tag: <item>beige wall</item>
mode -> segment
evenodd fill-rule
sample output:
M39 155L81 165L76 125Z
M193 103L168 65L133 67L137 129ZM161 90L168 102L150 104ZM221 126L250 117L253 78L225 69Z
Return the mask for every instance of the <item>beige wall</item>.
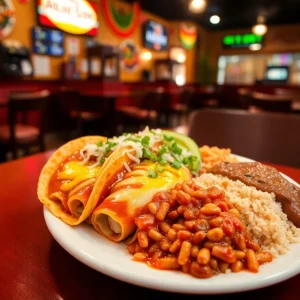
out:
M31 28L37 25L36 6L36 1L31 0L26 4L22 4L17 0L12 0L16 9L16 25L11 34L6 38L19 40L23 44L31 50ZM120 45L123 39L115 35L105 20L102 8L99 0L93 2L96 2L98 6L98 10L100 27L96 39L103 44L107 44ZM133 72L128 72L121 69L121 79L124 81L137 81L141 80L141 70L145 68L152 68L154 59L164 59L168 57L168 51L163 52L152 52L154 58L149 62L141 61L141 62L137 70ZM173 28L173 32L170 36L170 45L181 45L178 36L178 30L180 22L169 22L157 16L142 10L145 19L151 19L161 23L169 28ZM61 72L61 64L68 59L68 52L63 57L59 58L55 57L50 57L51 75L46 77L39 77L36 79L59 79ZM195 61L196 49L193 49L187 52L187 82L195 82ZM66 34L66 39L71 36L77 38L80 44L80 52L77 58L78 67L81 63L81 62L85 57L85 37L81 36L74 36ZM142 24L140 24L133 34L128 38L135 42L139 49L143 50L142 41ZM128 4L117 0L112 0L120 7L128 8ZM204 44L204 41L202 41L201 48ZM80 74L84 77L87 74Z

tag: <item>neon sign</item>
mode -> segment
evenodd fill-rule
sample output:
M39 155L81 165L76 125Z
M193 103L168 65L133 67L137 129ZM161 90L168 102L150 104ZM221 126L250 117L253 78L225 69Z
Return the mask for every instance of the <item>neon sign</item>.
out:
M38 0L38 10L39 24L47 26L57 28L68 33L75 34L85 34L93 36L97 34L98 29L97 10L97 5L88 1L84 0Z
M247 33L245 34L227 35L223 37L222 43L225 48L249 48L250 45L255 44L262 44L263 40L263 36L260 36L253 33Z

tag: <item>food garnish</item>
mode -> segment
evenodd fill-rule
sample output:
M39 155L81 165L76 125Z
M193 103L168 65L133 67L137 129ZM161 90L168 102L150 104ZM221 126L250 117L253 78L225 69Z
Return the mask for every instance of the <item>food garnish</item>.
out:
M201 166L201 159L199 150L193 140L186 136L168 131L164 131L160 129L150 130L147 127L145 130L138 133L137 134L125 133L121 136L108 139L106 142L102 142L95 144L87 144L80 152L83 159L83 163L87 162L91 157L95 157L95 162L91 167L97 166L101 164L106 160L107 154L120 148L124 148L123 155L127 155L134 163L138 164L144 159L157 163L158 167L157 172L164 172L162 167L168 164L177 169L183 167L187 167L192 172L196 174L199 170ZM127 171L130 171L130 166L126 166ZM155 176L153 171L149 176ZM127 147L131 149L124 149Z

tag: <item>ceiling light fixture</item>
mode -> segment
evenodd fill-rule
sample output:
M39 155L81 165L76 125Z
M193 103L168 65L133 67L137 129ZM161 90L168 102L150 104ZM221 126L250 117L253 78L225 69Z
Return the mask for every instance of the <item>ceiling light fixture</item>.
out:
M202 13L206 7L206 4L207 6L206 0L191 0L189 6L189 10L194 13Z
M257 24L254 26L252 28L253 33L257 35L261 35L259 36L266 34L266 33L268 29L266 25L265 24L265 18L262 16L258 16L257 20Z
M220 21L220 17L218 15L214 15L210 17L210 23L213 24L218 24Z

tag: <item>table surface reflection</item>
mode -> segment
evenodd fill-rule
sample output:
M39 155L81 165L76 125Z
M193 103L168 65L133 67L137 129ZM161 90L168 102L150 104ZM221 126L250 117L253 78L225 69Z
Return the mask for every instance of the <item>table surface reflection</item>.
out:
M53 239L46 226L43 215L42 206L38 200L36 193L38 178L42 167L53 152L47 152L0 165L0 188L1 192L0 203L0 235L1 239L0 282L0 299L120 299L125 299L134 297L142 299L160 299L164 298L181 299L198 298L199 296L164 293L135 286L113 279L95 271L84 265L70 255ZM299 299L300 274L293 278L274 286L254 291L230 295L223 295L221 299ZM300 182L300 169L276 165L272 165L298 182ZM216 299L221 296L200 296L211 299Z

